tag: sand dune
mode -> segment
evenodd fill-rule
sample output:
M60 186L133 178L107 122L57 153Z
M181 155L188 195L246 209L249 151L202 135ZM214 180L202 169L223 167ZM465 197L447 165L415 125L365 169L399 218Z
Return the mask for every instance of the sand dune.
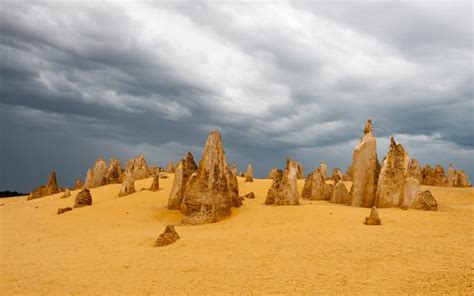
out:
M139 191L150 186L152 178L135 181L137 193L119 198L120 183L92 189L93 206L73 210L62 215L55 215L58 208L72 205L76 191L72 191L72 198L60 199L61 193L26 202L26 197L0 199L0 223L1 258L0 262L1 294L103 294L179 294L280 293L284 294L337 293L381 293L385 294L418 293L473 294L474 261L474 188L421 187L430 190L439 202L439 212L410 210L404 211L396 208L378 209L383 226L367 226L363 224L364 217L369 214L369 209L332 204L325 201L302 201L302 205L277 207L263 205L271 180L255 179L252 184L239 177L240 195L253 191L257 199L246 200L241 208L234 209L231 217L218 223L195 226L179 225L181 214L177 211L166 210L166 206L173 179L172 173L169 179L160 179L162 189L156 192ZM168 247L154 248L153 243L167 224L175 224L181 239ZM298 187L302 190L304 180L299 180Z

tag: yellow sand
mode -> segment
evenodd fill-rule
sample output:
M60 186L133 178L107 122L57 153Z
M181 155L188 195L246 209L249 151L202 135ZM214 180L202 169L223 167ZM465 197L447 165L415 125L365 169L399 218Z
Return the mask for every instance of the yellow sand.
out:
M239 177L240 195L253 191L256 195L256 200L246 200L241 208L234 211L232 217L218 223L198 226L175 226L182 239L167 247L153 248L154 241L168 224L179 224L181 213L165 209L173 178L171 174L169 179L160 179L162 190L157 192L141 191L129 196L117 198L120 185L109 185L92 190L94 206L72 210L62 215L56 215L57 208L73 205L75 190L70 198L60 199L61 193L27 202L25 197L0 199L0 215L1 223L0 294L159 294L247 294L376 293L380 294L425 293L473 294L474 214L474 189L445 188L429 187L440 204L438 212L392 209L379 209L383 226L367 226L363 224L364 217L369 214L369 209L337 205L321 201L315 202L303 201L301 206L265 207L263 202L271 180L256 180L252 183L245 183ZM137 190L149 187L152 179L136 181ZM304 186L301 179L299 189Z

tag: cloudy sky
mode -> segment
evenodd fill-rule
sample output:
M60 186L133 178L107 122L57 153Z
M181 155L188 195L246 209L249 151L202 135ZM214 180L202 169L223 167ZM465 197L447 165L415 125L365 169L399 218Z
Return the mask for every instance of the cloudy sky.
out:
M473 34L472 3L433 2L354 2L322 3L265 1L254 4L234 1L221 4L213 1L193 4L153 3L63 3L57 2L29 4L2 1L0 9L0 83L1 171L0 190L29 191L46 180L50 170L57 170L60 186L71 186L76 177L82 177L98 156L118 156L122 161L142 153L151 165L163 165L169 160L177 161L191 150L198 162L208 131L216 128L221 131L229 161L238 163L240 169L252 162L257 176L264 176L272 166L282 167L287 154L302 161L308 173L324 160L332 167L346 168L351 162L353 146L359 141L366 118L372 118L378 142L379 159L382 160L388 149L388 139L393 134L421 164L450 163L474 176L473 69Z

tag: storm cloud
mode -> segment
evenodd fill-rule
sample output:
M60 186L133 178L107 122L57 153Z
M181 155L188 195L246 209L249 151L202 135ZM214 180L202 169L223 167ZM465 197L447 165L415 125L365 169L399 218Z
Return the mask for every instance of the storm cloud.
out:
M70 186L77 177L82 177L98 156L118 156L122 161L142 153L151 164L163 165L169 160L177 161L191 150L198 160L208 132L212 129L221 130L229 161L243 167L252 162L257 176L263 177L273 165L282 167L287 154L302 161L307 170L313 170L323 159L332 167L346 168L351 162L352 150L361 135L364 122L370 117L373 121L378 142L379 158L383 158L388 148L388 138L393 134L421 164L450 163L474 176L473 71L472 3L425 3L404 1L395 3L296 3L282 2L260 3L130 3L3 3L0 12L0 74L1 172L0 189L29 191L45 181L50 170L57 170L60 185Z

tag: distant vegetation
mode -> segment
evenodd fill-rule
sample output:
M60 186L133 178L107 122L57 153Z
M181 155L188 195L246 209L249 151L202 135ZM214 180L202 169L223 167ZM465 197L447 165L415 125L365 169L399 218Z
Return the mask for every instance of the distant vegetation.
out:
M27 193L23 193L14 191L10 191L6 190L8 191L0 191L0 198L8 197L19 196L27 195Z

